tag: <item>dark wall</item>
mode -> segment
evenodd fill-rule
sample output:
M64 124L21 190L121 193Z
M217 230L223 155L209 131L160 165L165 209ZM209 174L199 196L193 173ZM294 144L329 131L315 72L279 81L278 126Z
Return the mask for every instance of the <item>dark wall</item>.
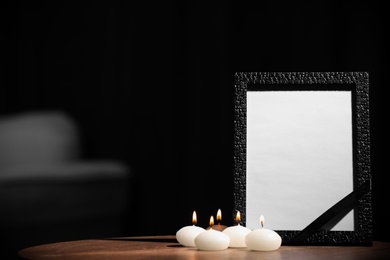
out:
M384 157L386 133L384 108L385 98L387 50L384 6L350 1L336 5L323 1L298 3L271 1L263 1L251 6L245 3L235 4L225 2L202 4L198 2L171 5L164 2L137 4L133 1L46 1L38 3L29 1L5 1L0 8L2 50L0 58L0 115L29 110L60 109L73 116L81 128L84 159L115 159L123 161L132 167L135 177L132 197L135 201L129 211L128 235L174 234L180 227L189 223L192 210L197 210L201 225L206 226L210 215L215 214L219 207L224 212L224 223L231 226L233 211L233 71L370 71L372 157L374 224L374 240L389 240L389 226L386 221L390 216L385 210L389 196L386 190L386 177Z

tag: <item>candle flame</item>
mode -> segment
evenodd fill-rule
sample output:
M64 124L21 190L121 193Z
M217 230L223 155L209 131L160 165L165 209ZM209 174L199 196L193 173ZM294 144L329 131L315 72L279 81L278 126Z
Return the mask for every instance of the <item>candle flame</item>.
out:
M212 215L210 218L210 226L213 226L214 224L214 218Z
M240 211L237 211L236 217L236 221L238 225L241 221L241 218Z
M221 222L222 218L222 214L220 209L218 209L217 213L217 217L216 217L218 222Z
M197 218L196 211L193 211L192 219L192 223L195 225L197 222Z
M263 215L261 215L259 221L262 227L263 227L265 223L265 219Z

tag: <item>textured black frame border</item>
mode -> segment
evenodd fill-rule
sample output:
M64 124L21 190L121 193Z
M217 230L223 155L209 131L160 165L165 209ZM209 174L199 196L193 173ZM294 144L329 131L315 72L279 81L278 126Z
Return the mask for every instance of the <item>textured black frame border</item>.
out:
M353 144L354 154L354 188L364 185L368 181L370 185L369 191L359 198L355 210L355 227L354 231L336 231L322 230L317 232L303 241L296 243L294 239L300 231L292 231L276 230L282 237L283 244L314 245L372 245L372 221L370 155L370 136L369 113L369 72L235 72L234 123L235 130L234 141L234 210L242 212L242 222L244 226L246 222L246 110L248 85L254 84L267 85L277 84L280 85L285 85L293 90L299 88L299 85L340 85L344 84L352 85L355 89L355 99L353 103L355 112L354 118L355 124L353 131L355 143Z

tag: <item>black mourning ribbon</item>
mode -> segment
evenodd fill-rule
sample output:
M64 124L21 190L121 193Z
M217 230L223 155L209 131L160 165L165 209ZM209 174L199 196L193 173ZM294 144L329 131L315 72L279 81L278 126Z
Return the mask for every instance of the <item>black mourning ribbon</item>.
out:
M294 237L292 238L291 243L296 244L301 244L308 238L315 233L324 230L329 230L333 227L347 214L358 205L358 200L364 196L367 192L371 190L371 183L369 179L360 186L330 208L321 215L300 232Z

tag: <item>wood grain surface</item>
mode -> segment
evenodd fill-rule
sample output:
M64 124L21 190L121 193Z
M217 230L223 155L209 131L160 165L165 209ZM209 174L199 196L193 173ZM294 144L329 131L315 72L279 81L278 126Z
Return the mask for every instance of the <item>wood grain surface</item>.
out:
M183 259L197 260L220 259L228 260L229 259L295 259L349 259L365 259L369 260L376 259L390 259L390 243L380 242L374 242L372 247L359 247L311 246L283 246L278 250L270 252L262 252L252 251L245 249L229 249L221 251L200 251L195 248L183 247L176 241L175 236L150 236L148 237L130 237L73 241L48 244L32 247L21 250L18 254L21 258L33 260L38 259L43 260L48 259L53 259L60 260L65 259L70 260L77 259L92 260L105 259Z

